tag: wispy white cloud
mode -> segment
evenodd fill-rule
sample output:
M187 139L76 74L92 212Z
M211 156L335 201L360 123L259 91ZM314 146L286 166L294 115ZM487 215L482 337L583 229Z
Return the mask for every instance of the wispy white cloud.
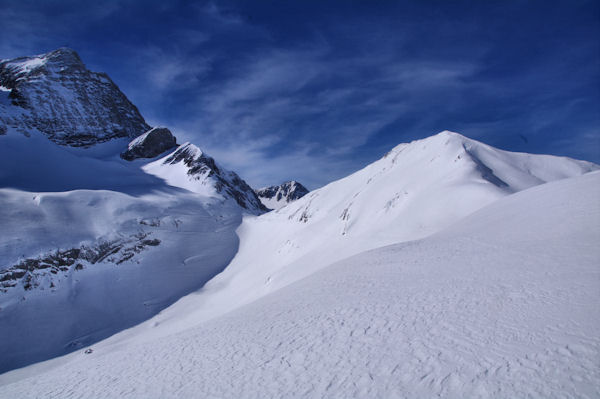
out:
M344 57L335 56L334 49L323 43L315 43L295 49L273 49L252 54L236 63L236 67L225 81L210 84L200 89L193 107L198 112L184 123L178 124L181 135L197 141L229 167L241 171L245 178L258 185L277 183L290 177L290 172L301 174L314 185L319 186L333 178L350 172L357 167L356 157L348 161L348 156L364 145L382 129L411 111L410 104L425 91L445 90L467 84L462 80L474 74L478 66L463 62L459 63L409 62L397 60L386 54L375 56L389 58L383 62L373 59L373 55Z
M156 93L160 93L167 90L177 89L183 87L188 87L196 85L202 78L205 73L211 69L211 62L210 58L194 53L190 54L180 51L175 48L166 49L153 45L149 45L141 49L137 49L135 53L136 62L139 67L139 72L145 74L152 90Z

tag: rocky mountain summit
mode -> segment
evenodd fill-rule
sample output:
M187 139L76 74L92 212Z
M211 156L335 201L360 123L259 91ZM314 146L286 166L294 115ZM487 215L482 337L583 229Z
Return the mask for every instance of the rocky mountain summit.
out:
M217 164L214 159L205 153L198 147L190 143L185 143L175 151L143 167L146 172L162 178L170 184L194 192L211 196L217 195L234 199L237 204L247 210L260 213L268 210L261 202L252 188L234 172L225 169Z
M120 137L135 138L151 129L137 109L106 74L89 71L75 51L67 48L61 48L45 54L0 61L0 133L5 133L9 127L27 135L36 130L46 135L49 139L58 144L77 147L86 147Z
M257 195L265 206L270 209L278 209L284 206L288 203L301 198L310 191L297 181L288 181L278 185L262 188L255 191Z

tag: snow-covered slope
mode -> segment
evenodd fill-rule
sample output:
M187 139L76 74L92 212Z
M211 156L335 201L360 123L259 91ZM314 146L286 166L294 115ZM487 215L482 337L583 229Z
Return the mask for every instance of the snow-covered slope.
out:
M67 48L62 48L45 54L0 61L0 135L10 127L27 136L33 131L39 131L58 144L73 146L88 146L121 137L134 138L150 129L136 108L119 89L106 74L92 72L87 69L75 51Z
M25 137L11 128L0 139L0 341L0 372L63 354L94 342L147 319L182 296L197 289L225 267L237 251L239 239L235 233L244 212L261 213L258 200L239 203L241 194L255 195L235 173L225 170L195 170L193 176L188 174L192 166L172 171L173 165L155 159L126 161L118 157L124 142L119 140L98 144L91 148L75 148L56 145L36 131ZM205 192L176 184L201 175ZM147 165L158 175L168 169L170 174L166 180L144 172ZM236 184L240 191L235 193L227 184ZM164 158L176 157L181 153L176 150Z
M349 176L312 192L278 211L270 212L257 218L247 217L237 231L241 239L239 251L226 270L206 285L204 290L212 292L206 301L190 310L190 317L209 318L253 300L310 274L331 263L366 250L403 241L418 239L439 231L476 210L511 193L546 182L579 175L598 168L596 164L553 156L513 153L502 151L451 132L443 132L432 137L397 146L380 160Z
M216 162L191 144L176 149L176 140L167 128L150 129L137 110L106 75L88 71L75 52L69 49L60 49L47 54L0 62L0 351L0 371L8 370L75 350L149 318L182 296L197 289L225 267L238 249L238 238L235 231L245 213L258 214L266 210L248 185L236 174L217 166Z
M255 191L261 202L269 209L276 210L281 208L291 202L301 198L309 192L303 185L295 181L288 181L279 185L262 188Z
M77 148L57 145L38 132L31 132L29 138L9 127L7 134L0 136L0 188L12 188L29 191L43 191L50 192L82 189L103 190L111 190L133 194L147 192L157 185L164 185L161 180L142 171L137 163L131 165L117 156L127 145L128 140L118 139L96 145L90 148Z
M295 397L498 397L591 398L599 396L600 319L598 283L600 279L600 172L538 186L501 199L434 236L417 241L376 249L342 261L244 307L207 322L184 318L192 305L206 302L206 292L189 296L168 309L171 318L159 317L94 346L92 354L77 353L0 376L0 397L209 397L232 398Z
M113 191L79 190L60 193L45 193L0 189L0 217L2 221L0 262L0 370L4 371L67 353L144 321L182 296L197 289L225 267L237 250L238 242L235 229L241 221L241 209L233 202L223 203L193 194L173 191L155 186L156 192L133 196Z
M172 153L144 166L143 170L152 175L162 178L170 185L183 188L187 190L207 196L213 196L217 195L234 199L242 208L259 213L267 210L262 204L251 187L234 172L228 171L216 163L214 159L205 153L198 147L190 143L185 143Z

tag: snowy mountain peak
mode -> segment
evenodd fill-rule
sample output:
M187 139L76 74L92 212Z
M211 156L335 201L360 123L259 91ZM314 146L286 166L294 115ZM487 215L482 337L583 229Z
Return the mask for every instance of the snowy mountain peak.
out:
M331 214L338 215L337 222L326 223L331 234L352 235L372 234L373 226L377 226L377 235L388 236L389 242L398 239L423 237L444 227L461 217L505 195L547 182L580 175L598 169L598 165L588 162L553 156L515 153L500 150L453 132L445 131L436 135L397 146L384 157L354 174L314 191L280 211L281 215L301 223L316 224L329 220Z
M82 63L80 58L78 54L75 50L68 47L61 47L48 53L45 55L49 58L62 58L75 60L75 62Z
M65 47L63 47L37 57L47 60L48 63L65 67L70 67L85 68L85 66L77 52L75 50Z
M386 154L384 158L394 154L400 152L405 148L410 146L415 147L421 146L422 149L431 153L451 150L457 146L461 146L467 143L477 142L456 132L445 130L434 135L407 143L400 143Z
M204 154L202 150L198 147L190 142L185 142L187 143L182 144L179 148L170 158L179 158L183 157L183 159L193 160L195 158L202 157Z
M243 208L252 212L260 213L267 210L258 198L250 186L234 172L225 169L216 163L214 159L205 153L195 145L186 142L170 154L143 167L146 172L162 178L170 185L183 188L196 193L211 197L220 196L226 199L232 199Z
M282 183L279 185L262 188L255 191L260 200L267 208L277 210L291 202L301 198L309 192L303 185L293 180Z
M435 135L408 143L404 143L397 146L376 163L390 163L387 168L400 164L412 170L415 165L421 165L424 171L431 169L429 176L445 176L449 179L459 179L463 177L476 181L490 183L498 189L511 193L546 182L582 174L597 169L598 165L588 162L553 156L516 153L501 150L451 131L443 131Z
M86 147L120 137L134 138L150 129L137 109L126 97L105 73L90 72L73 49L61 48L45 54L0 61L0 131L14 130L27 136L37 131L45 135L57 144L80 147Z

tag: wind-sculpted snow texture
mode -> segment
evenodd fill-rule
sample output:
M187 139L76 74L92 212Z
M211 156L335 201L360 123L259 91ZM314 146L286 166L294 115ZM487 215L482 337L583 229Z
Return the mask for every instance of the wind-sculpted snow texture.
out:
M188 308L180 301L168 309L171 318L157 318L96 345L90 355L79 352L52 361L0 376L0 397L139 397L150 398L193 397L246 398L283 397L487 398L492 397L594 398L600 396L600 349L599 270L600 210L600 173L544 184L497 201L436 235L424 239L369 251L342 261L237 310L203 323L192 319L181 322ZM204 300L202 293L185 297L185 302L198 304Z
M289 181L279 185L262 188L255 191L262 203L269 209L279 209L291 202L301 198L310 192L303 185L295 181Z
M150 129L136 108L119 89L106 74L88 71L75 51L67 48L62 48L46 54L0 61L0 132L5 132L11 127L28 136L33 131L40 131L57 144L72 146L89 146L116 138L134 138Z

